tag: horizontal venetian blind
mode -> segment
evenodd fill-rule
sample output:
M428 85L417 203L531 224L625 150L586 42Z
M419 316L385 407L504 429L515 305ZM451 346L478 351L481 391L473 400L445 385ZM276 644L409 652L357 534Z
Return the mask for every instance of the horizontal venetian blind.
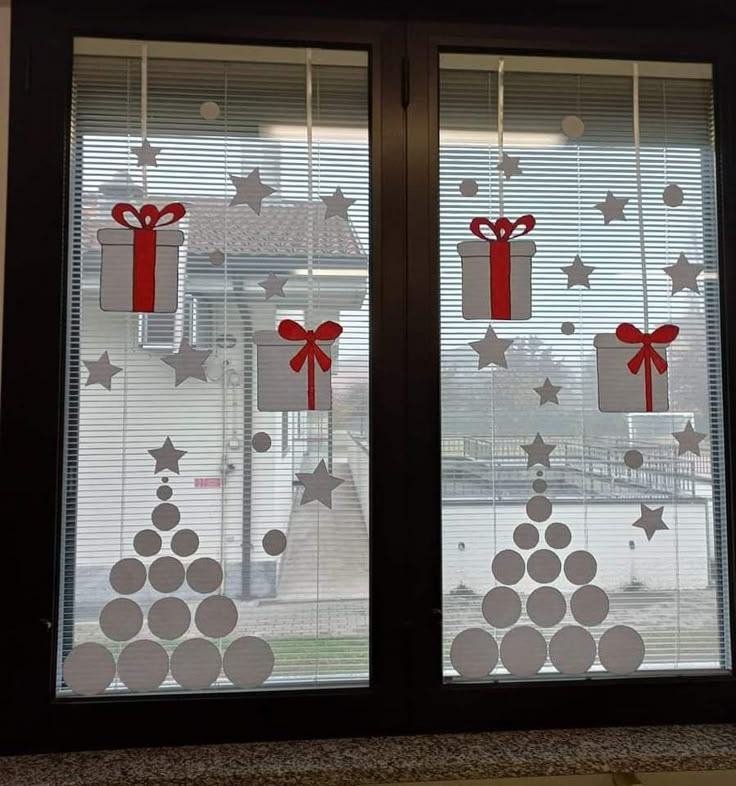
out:
M440 202L443 520L444 666L447 679L518 679L596 676L726 668L723 448L712 98L708 67L635 63L447 55L440 62ZM645 345L641 337L664 325L678 326L657 333L664 369L653 368L651 411L647 411L645 367L636 374L626 365ZM478 237L469 229L473 217L515 220L530 213L537 222L522 221L508 246L496 242L500 225L477 224ZM629 345L615 336L622 322L636 326Z
M69 298L68 302L65 524L62 555L58 685L59 695L280 688L364 682L368 676L368 227L369 205L368 77L366 53L266 47L199 47L191 45L83 40L75 56L72 116ZM165 311L146 314L145 251L112 213L120 203L185 206L176 223L156 228L154 301ZM285 319L299 324L289 343L275 332ZM298 388L288 362L304 348ZM308 344L306 332L324 323L323 343ZM121 216L133 228L138 220L129 210Z

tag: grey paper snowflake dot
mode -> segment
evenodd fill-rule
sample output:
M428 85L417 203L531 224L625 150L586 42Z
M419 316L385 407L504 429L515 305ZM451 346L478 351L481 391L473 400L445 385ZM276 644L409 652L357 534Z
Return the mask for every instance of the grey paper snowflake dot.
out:
M560 673L568 675L584 674L593 664L596 654L596 647L594 639L589 632L582 628L572 625L561 628L551 639L549 645L549 653L551 662Z
M662 198L665 205L669 207L677 207L683 204L684 198L684 193L681 187L676 184L668 184L663 191Z
M163 531L167 531L174 528L180 522L180 513L178 507L169 502L162 502L153 509L151 516L152 522L156 528Z
M150 529L146 529L138 532L135 536L133 542L134 549L140 556L149 557L155 555L160 549L162 544L160 535L155 531Z
M516 546L522 549L530 549L535 547L539 541L539 533L536 527L530 523L524 522L516 527L513 534L513 539Z
M495 667L498 661L498 647L494 638L485 630L478 628L469 628L458 634L453 641L450 650L450 660L452 665L461 677L473 679L478 679L488 676Z
M139 591L144 585L146 578L146 568L140 560L133 558L125 558L115 563L110 573L110 584L113 589L120 594L125 595L132 594Z
M211 121L218 119L220 112L220 108L217 102L211 101L206 101L200 104L199 112L201 117L206 120Z
M494 557L491 568L493 575L500 584L511 585L518 583L524 575L525 567L523 558L516 552L512 550L503 550Z
M118 657L117 666L118 675L129 690L139 692L154 691L159 687L166 677L169 667L169 659L166 651L159 643L148 640L140 640L128 644L122 651Z
M633 449L625 452L623 459L626 466L631 469L639 469L643 464L643 454L638 450Z
M270 435L266 432L261 431L253 435L251 442L253 449L257 452L261 453L270 450L272 443Z
M529 500L526 507L527 514L532 521L538 522L542 522L546 520L551 516L552 510L552 506L551 501L547 497L540 495L536 495Z
M211 265L217 267L224 265L225 257L224 252L220 249L213 249L209 254L208 258Z
M572 536L569 527L561 522L554 522L549 525L545 531L545 539L548 545L553 548L560 549L566 548L570 544Z
M286 549L287 543L286 535L281 530L274 529L267 532L263 537L262 544L264 551L271 556L278 556Z
M575 327L574 323L570 322L563 322L560 327L561 333L565 335L571 335L575 333Z
M521 614L522 608L521 599L516 591L508 587L495 587L486 594L482 602L482 612L485 619L491 626L499 628L510 627L517 622Z
M458 188L462 196L467 197L473 197L477 195L479 189L477 181L469 179L461 181Z
M543 628L551 628L558 624L566 614L566 602L561 592L553 587L541 587L533 591L527 599L526 609L530 620L536 625Z
M585 125L582 119L576 115L568 115L563 117L561 123L561 128L564 134L570 139L577 139L581 137L585 130Z
M111 683L115 675L116 668L113 656L107 648L97 643L87 642L74 647L65 659L63 669L63 678L67 685L74 693L87 696L102 693Z
M560 560L556 553L547 549L539 549L531 554L527 562L527 570L529 577L538 583L545 584L552 582L559 576L561 569L561 565Z
M237 639L230 644L224 654L223 661L223 670L230 681L239 688L253 688L262 685L272 674L275 659L273 652L269 644L264 640L254 636L246 636Z
M143 614L139 605L128 598L115 598L104 606L100 614L99 620L100 628L105 635L114 641L128 641L137 635L143 626Z
M510 630L504 637L501 643L500 652L501 661L506 669L514 676L530 676L538 672L545 662L547 655L547 647L544 637L535 629L529 626L520 626Z
M215 645L208 641L196 638L184 641L174 651L171 657L171 674L178 684L183 688L190 690L204 690L214 683L221 671L222 660L219 651Z

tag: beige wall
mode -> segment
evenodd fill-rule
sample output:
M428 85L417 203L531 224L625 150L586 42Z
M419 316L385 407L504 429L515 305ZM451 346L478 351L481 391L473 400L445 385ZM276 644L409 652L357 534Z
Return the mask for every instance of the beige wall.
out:
M9 87L10 42L10 0L0 0L0 340L2 336L2 304L4 280L5 240L5 232L7 185L7 150Z

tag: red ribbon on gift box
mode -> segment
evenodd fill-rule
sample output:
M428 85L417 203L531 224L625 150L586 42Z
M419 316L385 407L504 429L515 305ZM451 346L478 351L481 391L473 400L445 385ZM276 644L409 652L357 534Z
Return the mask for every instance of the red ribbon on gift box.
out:
M179 221L185 214L186 210L183 204L176 202L167 205L160 210L152 204L143 205L139 210L129 203L119 203L112 208L111 215L117 223L134 231L133 256L133 312L153 312L155 304L156 227L162 227ZM129 212L137 224L132 223L125 217Z
M616 328L615 335L621 342L632 344L641 344L641 348L636 353L628 362L627 366L632 374L638 374L640 368L644 365L645 393L645 411L651 412L653 407L652 382L652 365L661 376L667 369L667 360L655 350L652 344L668 344L675 340L679 333L679 327L668 324L660 326L650 333L646 333L629 323L622 323Z
M509 241L514 237L519 237L531 231L535 225L535 218L531 215L524 215L512 221L505 217L498 218L495 222L483 217L472 218L469 229L476 237L489 242L490 287L490 317L500 319L511 319L511 287L510 273L511 251ZM493 232L493 237L486 235L483 230L485 226Z
M289 364L294 372L299 372L307 361L307 410L315 410L315 359L324 373L331 368L331 358L317 345L316 341L330 341L338 338L342 332L342 326L332 321L326 321L322 323L314 330L308 330L295 321L286 319L281 321L278 326L278 334L283 338L290 341L304 341L303 345L291 359Z

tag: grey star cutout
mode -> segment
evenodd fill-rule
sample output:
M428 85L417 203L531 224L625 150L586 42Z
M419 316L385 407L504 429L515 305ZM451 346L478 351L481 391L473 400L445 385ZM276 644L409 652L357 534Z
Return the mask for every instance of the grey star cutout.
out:
M104 351L97 361L82 361L89 372L85 385L86 387L94 384L98 384L111 391L111 381L112 377L121 372L123 368L110 364L108 352Z
M546 403L553 403L559 405L558 394L562 387L560 386L553 385L548 377L546 377L542 386L536 387L533 389L540 396L540 407Z
M541 436L538 432L533 441L529 444L525 445L521 445L522 449L526 452L528 457L527 462L527 469L538 464L550 468L549 458L552 451L556 448L555 444L546 444Z
M596 204L595 206L603 215L605 225L615 220L626 220L624 213L624 208L630 200L629 198L616 198L611 191L608 191L604 201Z
M644 504L640 504L641 514L640 518L635 521L632 526L643 529L646 534L648 540L650 542L656 531L670 529L662 519L664 507L660 507L655 509L650 508Z
M268 301L274 296L285 297L283 289L289 279L276 276L272 271L265 280L258 282L258 285L265 290L265 300Z
M505 153L503 153L501 162L497 166L497 170L503 172L505 179L508 180L513 176L523 174L523 171L520 167L520 157L512 157Z
M692 453L700 457L700 443L706 438L707 434L695 431L689 419L683 431L677 432L673 432L672 435L678 441L678 456L688 453Z
M244 204L249 206L259 216L261 212L262 200L273 193L277 190L261 181L259 168L255 168L245 177L233 175L228 175L236 189L236 193L230 202L230 206L235 206Z
M156 463L154 473L155 474L165 471L171 471L180 475L179 461L188 451L176 449L168 435L163 444L160 448L148 450L149 454L155 459Z
M564 272L567 276L567 290L578 285L590 289L589 275L597 268L591 266L585 265L582 261L579 255L576 255L571 265L561 267L560 270Z
M675 264L664 267L663 270L672 280L672 295L686 289L698 293L700 292L697 277L705 267L701 264L690 263L684 253L681 252Z
M222 250L218 249L213 249L215 250L211 251L208 257L210 264L214 266L221 266L225 260L225 256Z
M148 140L149 139L144 139L141 146L131 148L131 152L137 157L137 165L142 167L145 166L152 166L157 167L157 156L161 153L162 148L152 146Z
M497 337L492 326L489 325L484 338L478 341L469 342L470 347L478 354L478 370L493 364L504 368L508 368L505 353L513 343L513 339L504 339Z
M324 460L321 460L313 472L309 473L296 473L297 477L304 487L304 491L299 505L304 505L315 500L320 502L328 508L332 509L332 492L345 481L330 474L327 469Z
M334 216L339 216L347 220L349 219L347 212L350 206L355 203L356 199L345 198L342 191L338 186L332 196L320 197L323 202L326 206L325 219L326 220Z
M163 356L160 360L175 369L175 388L190 377L204 382L208 381L205 373L204 364L211 354L211 350L195 350L186 339L181 339L179 350L175 353Z

